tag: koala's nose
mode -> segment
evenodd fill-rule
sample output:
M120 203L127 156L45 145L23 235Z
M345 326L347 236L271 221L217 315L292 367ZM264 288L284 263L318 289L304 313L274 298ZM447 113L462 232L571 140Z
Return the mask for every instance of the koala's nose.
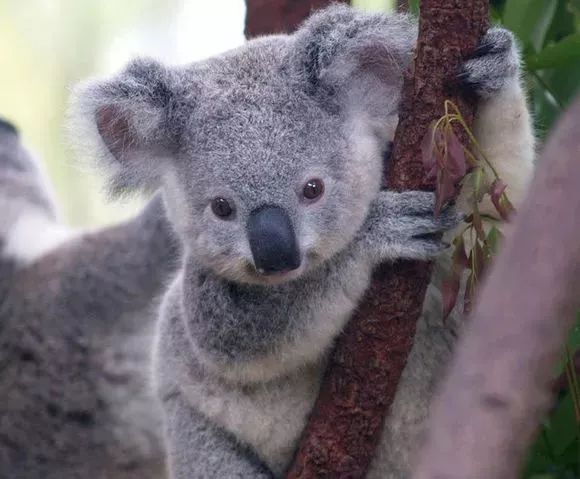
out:
M289 216L285 210L276 206L264 206L251 212L247 224L247 229L250 247L256 268L265 274L285 272L297 269L301 263L299 250L295 233Z

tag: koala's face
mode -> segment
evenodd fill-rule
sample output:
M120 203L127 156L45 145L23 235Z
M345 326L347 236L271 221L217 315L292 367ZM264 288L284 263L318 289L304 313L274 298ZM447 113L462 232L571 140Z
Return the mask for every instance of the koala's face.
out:
M287 78L275 75L274 48L270 61L264 61L264 44L259 49L243 51L224 60L213 61L191 76L202 75L204 88L199 89L181 137L181 145L164 175L165 197L174 222L189 252L201 264L234 281L269 284L291 280L310 270L342 249L349 243L364 219L369 203L378 190L381 176L380 146L376 139L355 137L349 129L357 126L343 121L341 114L327 110L315 99L295 88Z
M294 35L265 37L219 57L184 68L167 68L154 61L135 61L113 80L92 83L79 90L75 125L84 124L88 131L78 135L83 138L99 138L90 148L99 151L106 166L112 170L113 186L121 191L133 187L163 188L171 219L182 238L187 253L204 266L233 281L270 284L296 279L346 247L363 223L369 204L381 185L381 150L394 133L402 74L411 56L415 30L407 17L360 14L345 6L334 6L314 16Z

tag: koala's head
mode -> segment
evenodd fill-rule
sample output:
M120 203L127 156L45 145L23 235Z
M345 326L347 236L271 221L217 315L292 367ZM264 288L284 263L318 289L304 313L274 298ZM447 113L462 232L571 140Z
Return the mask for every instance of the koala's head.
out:
M380 188L382 169L381 152L395 130L402 75L410 59L416 31L408 17L365 14L344 6L334 6L313 16L294 35L263 37L218 57L184 67L166 67L152 60L137 60L111 80L89 82L77 90L73 121L85 128L81 138L96 139L91 146L111 173L113 191L163 187L170 217L182 239L187 253L216 273L235 281L269 284L296 278L342 250L352 239L363 222L371 200Z
M44 171L37 160L22 143L18 131L14 125L0 118L0 205L2 205L2 220L0 224L0 242L14 232L16 222L26 216L34 215L45 218L50 221L57 221L59 216L53 193Z

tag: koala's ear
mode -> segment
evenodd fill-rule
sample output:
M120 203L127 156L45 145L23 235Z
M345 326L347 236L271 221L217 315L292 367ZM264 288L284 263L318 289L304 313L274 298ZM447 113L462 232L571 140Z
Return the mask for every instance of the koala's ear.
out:
M69 125L74 143L81 146L82 152L98 160L98 165L105 168L110 178L110 190L114 195L136 189L157 189L165 165L179 145L180 127L177 110L182 106L176 86L175 73L153 60L140 59L132 62L120 73L111 79L91 81L76 88L71 105Z
M292 62L299 77L310 93L316 95L331 109L341 108L351 114L364 113L373 122L386 122L389 116L396 115L404 72L412 59L417 33L416 23L411 16L399 14L386 14L362 12L350 7L338 4L322 10L310 17L294 35L295 45Z

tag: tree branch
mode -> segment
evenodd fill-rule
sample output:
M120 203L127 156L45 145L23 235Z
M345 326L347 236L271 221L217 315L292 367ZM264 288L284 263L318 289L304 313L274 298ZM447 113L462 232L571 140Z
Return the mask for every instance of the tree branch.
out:
M384 266L377 271L365 299L339 339L293 465L287 478L345 477L356 478L365 476L380 438L386 414L394 398L400 378L412 346L416 327L431 272L430 264L414 262L400 262L393 265ZM452 84L450 76L457 72L463 60L475 49L488 26L488 0L423 0L421 10L420 27L414 76L408 75L404 83L400 123L396 133L393 154L386 183L392 189L431 189L432 185L426 185L424 168L421 161L421 141L432 121L443 115L444 99L451 99L458 105L468 122L472 121L474 105L449 88Z
M245 34L247 38L276 33L288 33L292 31L315 10L319 9L341 0L250 0L246 0L247 14L246 12ZM345 4L349 1L342 0Z
M538 425L550 404L553 367L560 356L567 332L574 322L576 312L580 305L578 286L580 282L580 217L574 214L580 210L580 98L562 120L547 145L530 189L531 193L518 213L512 234L505 243L481 291L476 309L460 344L448 378L434 405L429 436L414 478L477 479L512 479L517 477L525 453L532 440Z

